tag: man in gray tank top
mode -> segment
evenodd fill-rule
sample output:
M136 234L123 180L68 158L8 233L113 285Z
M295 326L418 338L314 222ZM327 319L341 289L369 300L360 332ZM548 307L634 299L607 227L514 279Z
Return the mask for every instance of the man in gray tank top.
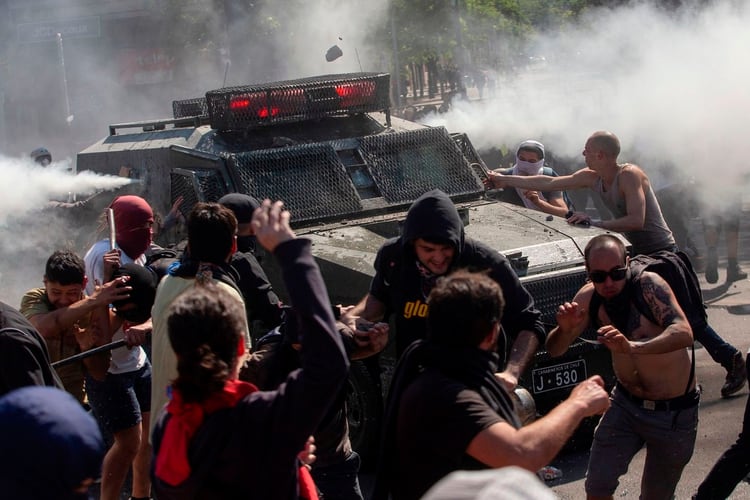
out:
M484 184L489 188L511 187L543 191L588 188L600 194L604 202L612 212L613 219L604 221L592 220L588 214L581 212L572 213L567 219L570 224L593 225L611 231L623 233L632 244L634 254L649 254L662 250L676 251L677 247L672 233L664 220L660 207L647 176L639 166L632 164L619 164L617 160L620 150L620 142L616 135L607 131L596 131L587 139L583 152L587 168L579 170L570 175L554 177L544 176L525 176L501 175L490 172ZM727 370L726 380L721 390L722 397L727 397L743 388L747 373L744 359L740 351L722 339L709 325L703 332L694 332L694 336L707 350L713 359Z
M587 141L583 153L587 168L579 170L570 175L554 177L536 176L499 176L491 172L485 184L489 187L513 187L525 189L549 189L558 190L588 188L600 194L613 215L613 219L604 221L592 220L589 215L583 212L577 212L568 217L568 223L575 224L593 225L609 230L623 233L631 243L635 254L649 254L661 250L675 250L675 241L664 219L648 178L641 168L633 164L618 164L617 160L620 150L619 139L611 132L599 131L591 135Z

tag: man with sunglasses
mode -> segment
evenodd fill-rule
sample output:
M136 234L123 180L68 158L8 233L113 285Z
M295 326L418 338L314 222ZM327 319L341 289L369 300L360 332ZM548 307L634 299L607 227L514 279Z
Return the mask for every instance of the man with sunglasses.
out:
M612 405L604 414L594 434L585 485L588 499L611 499L618 485L618 478L627 471L631 459L645 444L647 452L641 485L641 498L671 499L683 469L692 456L697 430L699 400L693 363L687 348L693 344L692 328L668 283L656 273L645 271L631 278L625 246L617 236L606 234L592 238L585 249L584 255L590 282L583 286L572 301L560 306L557 315L557 326L549 334L546 346L551 356L562 355L571 343L589 327L596 329L598 342L610 350L617 382L611 394Z

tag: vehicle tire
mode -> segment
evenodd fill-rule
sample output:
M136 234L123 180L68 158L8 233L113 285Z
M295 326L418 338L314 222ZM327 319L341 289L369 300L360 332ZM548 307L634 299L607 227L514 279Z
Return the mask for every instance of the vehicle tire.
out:
M377 374L363 362L354 360L351 364L350 372L347 383L347 414L349 426L349 435L353 449L362 457L362 469L374 466L378 451L382 414L382 403L381 386Z

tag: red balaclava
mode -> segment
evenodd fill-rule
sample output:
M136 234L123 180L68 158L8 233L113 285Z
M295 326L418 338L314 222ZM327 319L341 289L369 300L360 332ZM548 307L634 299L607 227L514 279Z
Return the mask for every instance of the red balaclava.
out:
M127 256L134 260L142 256L151 243L152 235L152 226L154 221L153 212L147 201L136 195L126 195L115 198L110 207L114 212L117 245L124 251Z

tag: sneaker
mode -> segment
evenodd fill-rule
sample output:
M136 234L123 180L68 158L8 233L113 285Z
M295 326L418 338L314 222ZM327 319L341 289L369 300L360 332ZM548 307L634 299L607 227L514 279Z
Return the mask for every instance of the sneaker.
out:
M743 280L747 278L748 274L741 269L738 265L728 267L726 281L727 283L737 281Z
M747 379L747 370L745 362L741 353L737 352L734 356L731 370L728 371L725 381L725 383L721 389L721 396L724 398L728 397L742 389Z
M709 251L705 260L705 278L708 283L713 284L718 281L718 262L717 253Z

